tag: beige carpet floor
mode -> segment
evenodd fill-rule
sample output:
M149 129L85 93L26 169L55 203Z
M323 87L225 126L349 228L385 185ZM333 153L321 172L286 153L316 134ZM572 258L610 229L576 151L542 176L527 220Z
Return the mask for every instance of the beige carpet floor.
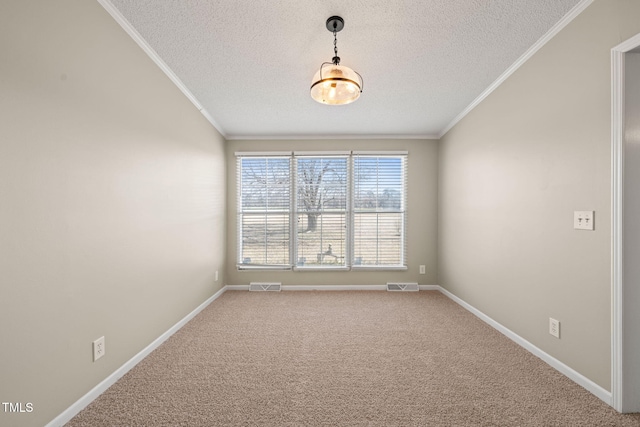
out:
M222 426L226 425L307 426L640 426L640 414L623 416L438 292L400 293L374 292L308 292L256 293L234 291L225 293L74 418L66 426Z

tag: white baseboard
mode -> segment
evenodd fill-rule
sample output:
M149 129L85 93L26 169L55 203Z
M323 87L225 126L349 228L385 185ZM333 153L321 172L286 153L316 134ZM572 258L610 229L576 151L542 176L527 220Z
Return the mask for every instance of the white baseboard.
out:
M60 427L69 421L112 385L165 341L226 291L225 286L213 295L146 347L138 353L68 408L44 427Z
M386 291L386 285L281 285L281 291L352 291L356 290L363 291L363 290L370 291ZM249 289L249 285L230 285L226 286L227 290L239 290L244 291Z
M549 365L576 383L584 388L609 405L612 406L612 395L611 393L576 371L510 330L448 291L438 285L439 291L492 327L534 355L541 359Z
M283 285L282 288L283 291L386 291L386 285Z
M386 285L281 285L281 291L386 291ZM250 285L227 285L225 290L231 290L248 291ZM440 290L439 285L419 285L419 290Z

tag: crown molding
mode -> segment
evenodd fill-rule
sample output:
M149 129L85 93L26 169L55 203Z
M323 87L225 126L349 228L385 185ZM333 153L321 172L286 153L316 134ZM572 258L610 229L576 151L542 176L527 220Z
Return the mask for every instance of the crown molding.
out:
M530 58L583 11L595 0L582 0L573 8L541 38L532 46L459 114L438 134L430 134L358 135L349 134L343 135L311 135L307 134L301 135L227 135L222 128L172 70L120 12L109 0L96 0L100 4L168 77L226 140L359 140L401 139L410 140L418 139L431 140L439 140L495 90Z
M539 50L589 6L595 0L582 0L573 8L557 23L519 58L486 89L470 104L447 125L440 133L436 139L440 139L477 106L494 91Z
M98 2L127 33L142 49L151 59L192 103L198 110L214 127L226 140L227 136L220 125L215 120L204 108L186 86L164 61L160 57L155 51L137 31L132 25L109 0L97 0Z
M407 134L385 135L376 134L376 135L369 134L355 135L351 134L345 135L325 135L319 134L315 135L311 134L290 135L270 135L266 136L252 135L230 135L225 138L228 140L381 140L386 139L409 140L418 140L422 139L427 140L435 140L440 139L438 135Z

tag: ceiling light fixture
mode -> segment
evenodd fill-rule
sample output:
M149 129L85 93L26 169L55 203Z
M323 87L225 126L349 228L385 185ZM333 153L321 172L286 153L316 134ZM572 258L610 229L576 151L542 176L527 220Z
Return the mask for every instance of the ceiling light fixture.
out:
M348 67L340 65L340 59L338 55L336 34L344 28L344 20L338 16L333 16L327 19L326 24L327 29L334 34L334 56L331 62L324 62L314 76L310 90L311 97L318 102L330 105L344 105L353 102L359 98L363 87L363 81L360 74Z

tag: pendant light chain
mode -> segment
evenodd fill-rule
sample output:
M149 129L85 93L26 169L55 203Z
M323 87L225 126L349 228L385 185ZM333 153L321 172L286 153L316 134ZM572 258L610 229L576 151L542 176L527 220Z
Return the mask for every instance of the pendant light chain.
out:
M334 55L333 62L335 65L339 65L340 59L338 56L337 41L337 33L335 29L335 24L334 26L334 32L333 30L334 38Z

